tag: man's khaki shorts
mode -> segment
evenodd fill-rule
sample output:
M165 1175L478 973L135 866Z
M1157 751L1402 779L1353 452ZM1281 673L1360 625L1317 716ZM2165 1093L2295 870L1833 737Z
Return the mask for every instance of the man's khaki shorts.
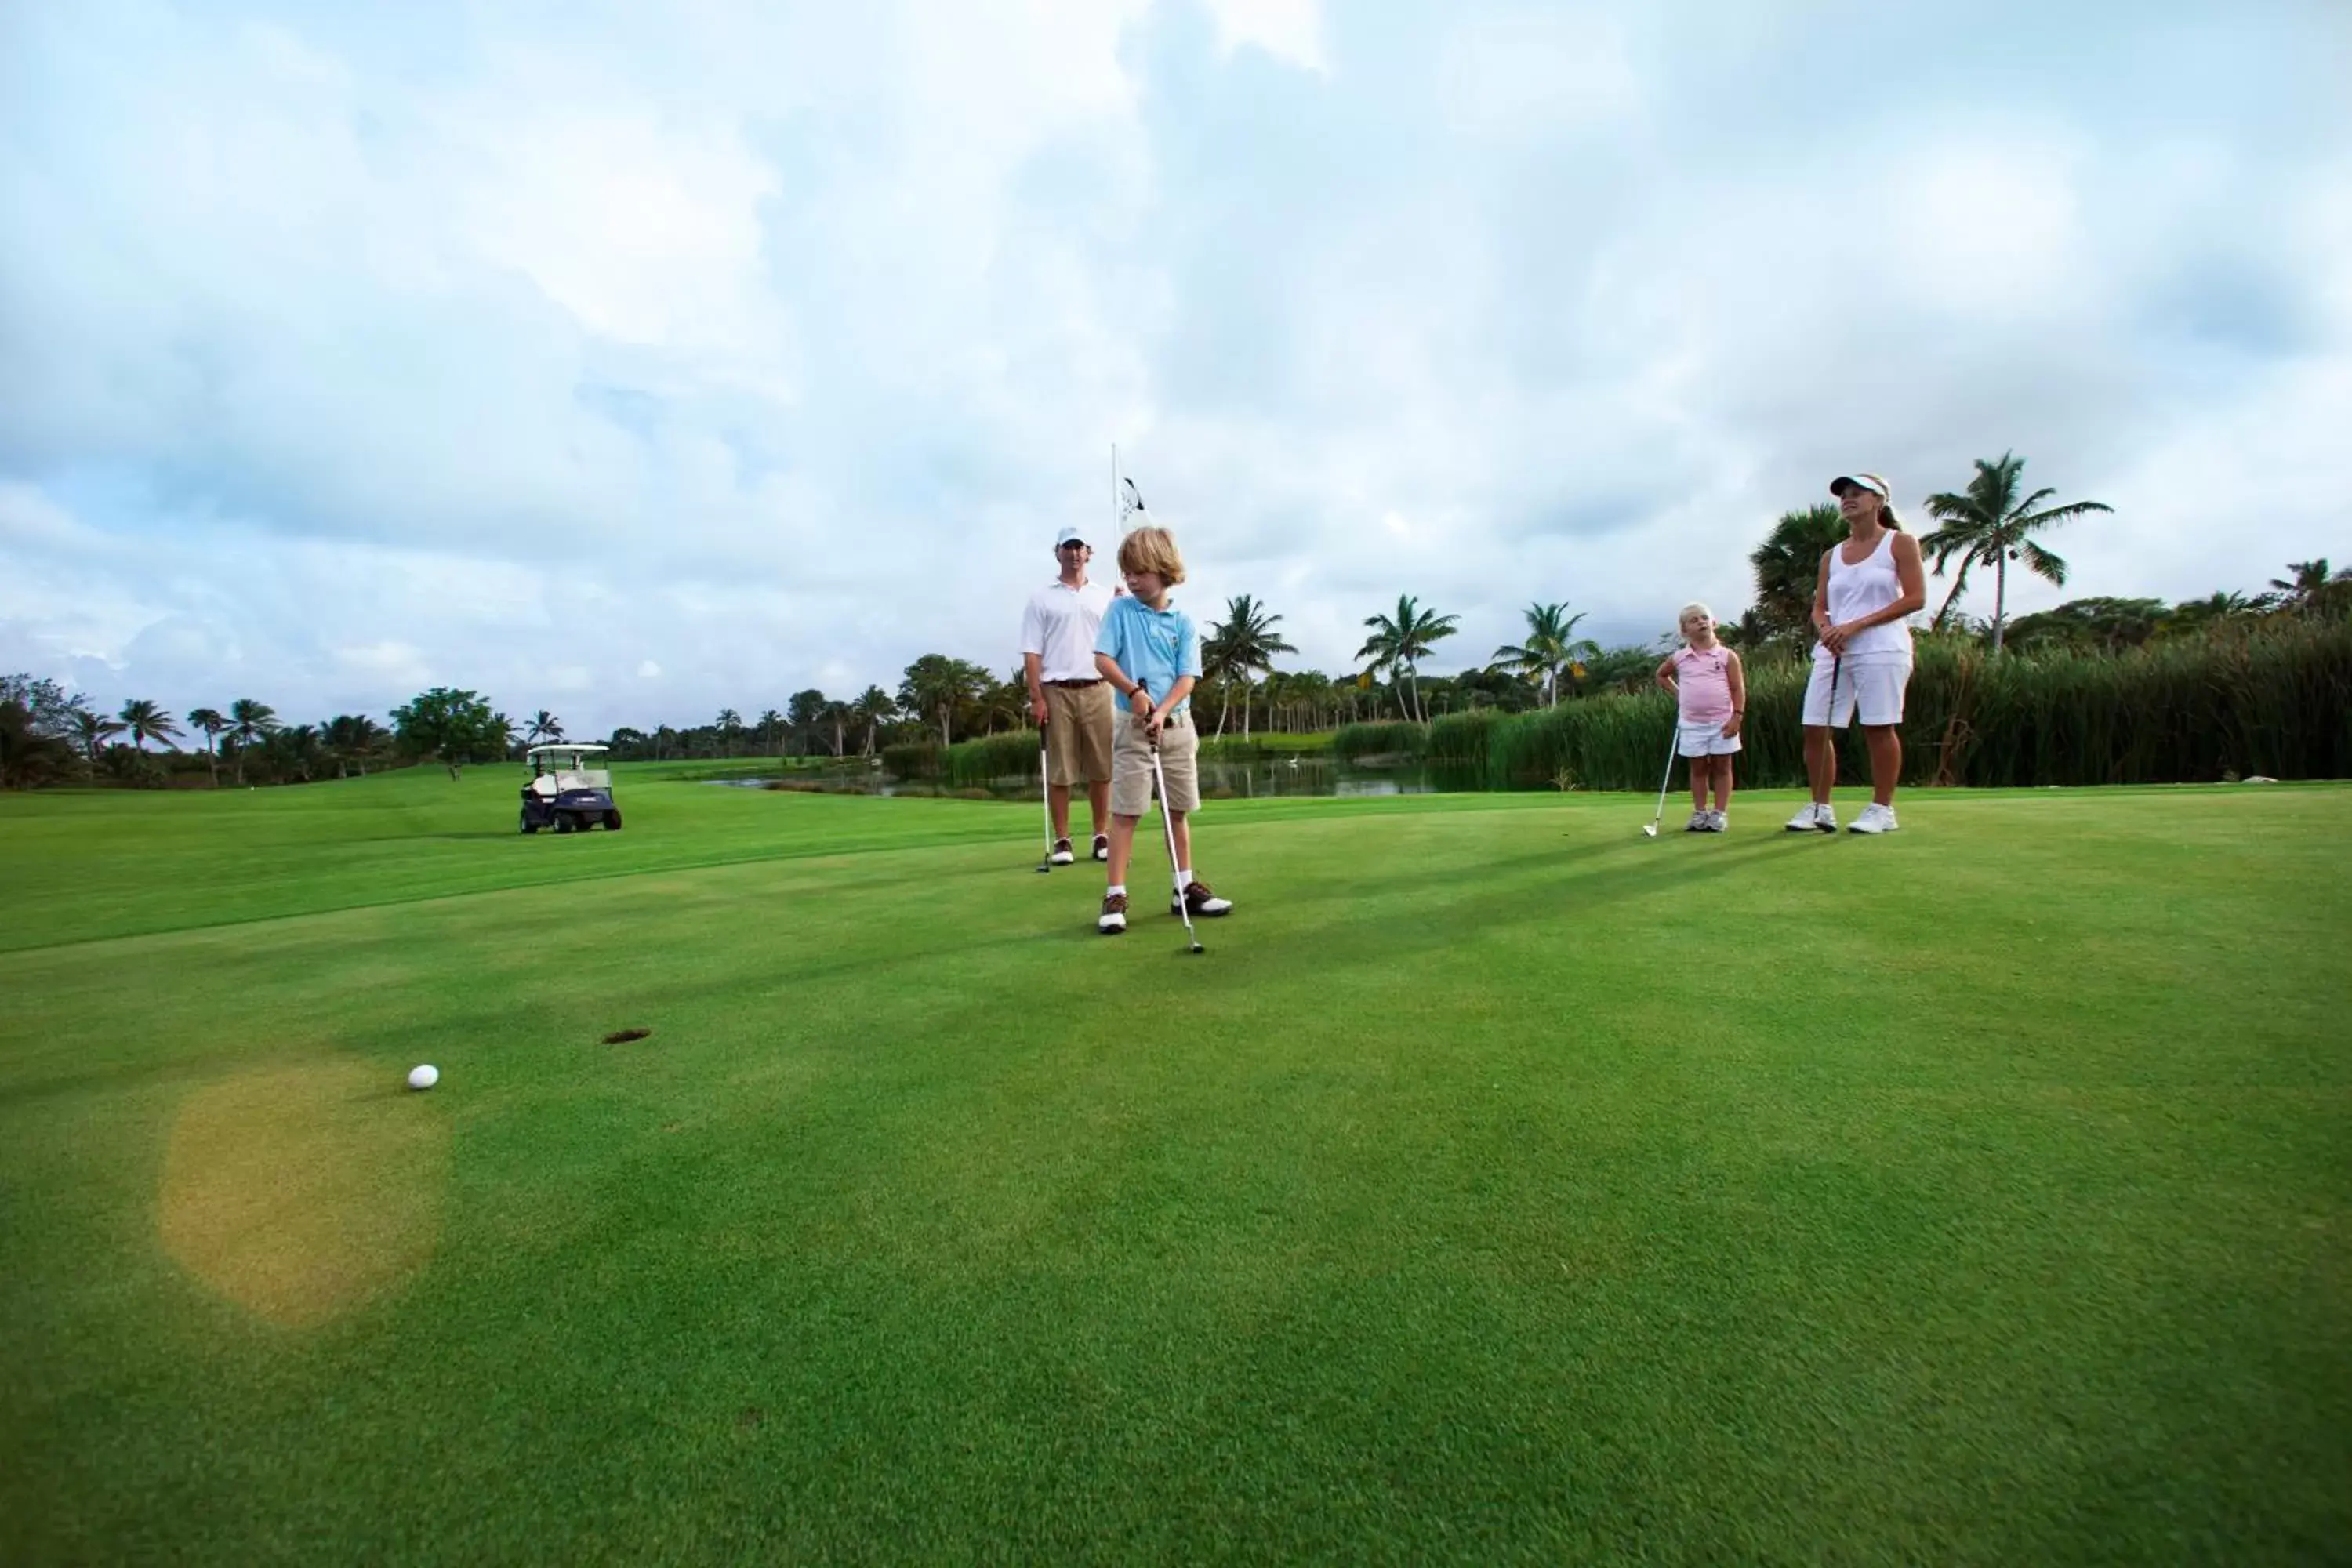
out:
M1077 689L1045 684L1043 689L1048 710L1046 738L1048 783L1060 787L1108 780L1113 776L1112 731L1119 718L1109 684L1106 681Z
M1115 816L1139 817L1148 813L1154 792L1152 753L1143 730L1125 710L1116 713L1116 739L1113 749L1112 811ZM1196 811L1200 801L1196 763L1198 739L1189 710L1168 718L1163 726L1159 749L1160 768L1164 773L1171 809L1181 814Z

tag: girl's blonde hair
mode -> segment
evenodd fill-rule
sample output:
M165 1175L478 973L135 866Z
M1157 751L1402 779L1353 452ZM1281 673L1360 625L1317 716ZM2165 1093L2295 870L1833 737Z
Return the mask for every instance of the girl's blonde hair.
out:
M1159 526L1148 525L1135 529L1125 536L1118 548L1118 562L1121 574L1129 574L1148 573L1158 576L1170 585L1182 584L1186 576L1182 558L1171 533Z
M1677 614L1677 626L1695 614L1704 616L1711 624L1715 619L1710 607L1703 602L1693 601L1685 605Z

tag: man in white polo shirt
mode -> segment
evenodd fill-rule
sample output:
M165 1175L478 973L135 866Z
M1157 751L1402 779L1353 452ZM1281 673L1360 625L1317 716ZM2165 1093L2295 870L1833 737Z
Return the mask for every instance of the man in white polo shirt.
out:
M1033 720L1045 728L1047 755L1047 792L1055 837L1049 859L1062 866L1075 861L1068 833L1071 787L1081 781L1087 785L1093 828L1092 858L1108 858L1107 834L1116 711L1111 691L1096 668L1094 650L1101 622L1115 595L1112 588L1089 582L1085 572L1092 552L1076 528L1063 528L1055 544L1059 576L1030 595L1022 618L1022 648Z

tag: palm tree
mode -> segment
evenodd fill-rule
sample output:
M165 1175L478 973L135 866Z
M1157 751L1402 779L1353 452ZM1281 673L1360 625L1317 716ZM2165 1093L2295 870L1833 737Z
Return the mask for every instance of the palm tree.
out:
M1802 639L1809 626L1823 555L1845 537L1845 526L1840 510L1835 505L1822 504L1782 513L1763 543L1749 554L1756 584L1755 615L1772 635Z
M155 702L146 700L132 700L126 702L117 716L128 732L132 735L134 747L143 752L143 742L151 738L174 751L179 750L173 742L184 733L166 712Z
M2288 563L2289 578L2272 578L2267 584L2290 608L2295 606L2326 585L2332 580L2328 558L2322 557L2310 561Z
M1735 648L1753 649L1761 647L1772 637L1772 627L1767 617L1757 607L1751 606L1742 612L1736 623L1718 626L1718 636L1725 644Z
M543 709L535 712L529 722L524 738L525 744L533 744L541 742L560 742L565 738L561 719Z
M2171 606L2158 623L2158 633L2169 637L2202 631L2221 625L2244 620L2256 613L2258 606L2244 595L2233 591L2220 591L2202 600L2182 601Z
M1325 727L1320 720L1323 710L1331 701L1332 683L1327 676L1310 669L1282 674L1268 680L1271 688L1278 678L1284 730L1291 731L1318 730Z
M1584 614L1569 615L1567 603L1547 605L1537 602L1524 612L1529 631L1524 644L1498 647L1489 667L1513 670L1538 680L1549 707L1558 705L1558 676L1562 669L1586 657L1597 656L1600 650L1590 639L1572 639L1572 632Z
M301 782L310 782L314 775L314 767L320 759L321 738L318 728L302 724L281 728L272 732L265 743L265 752L279 767L281 778L290 776Z
M968 662L944 655L926 654L906 668L898 699L899 705L913 714L938 719L942 745L952 743L952 725L957 710L985 695L992 680L988 671Z
M366 763L377 754L389 734L368 715L346 715L333 717L321 728L321 740L336 763L339 777L347 776L349 767L356 766L361 776L366 776Z
M1029 724L1029 709L1024 671L1017 668L1001 681L992 678L978 700L979 717L986 725L988 733L994 734L1001 722L1008 731L1024 728Z
M2273 593L2265 596L2290 613L2312 616L2325 616L2352 603L2352 567L2337 569L2331 573L2329 561L2324 557L2310 561L2289 563L2290 578L2271 580L2268 585Z
M877 752L880 727L890 721L898 711L898 705L890 694L877 686L870 686L852 703L851 715L854 721L864 727L866 732L862 753L870 756Z
M185 717L187 723L205 735L207 762L214 787L217 788L217 736L231 726L229 721L217 710L206 707L191 710Z
M1423 722L1417 677L1417 661L1432 653L1434 643L1457 632L1458 616L1421 610L1414 596L1400 596L1395 616L1377 615L1366 617L1364 624L1373 631L1355 658L1371 660L1365 673L1375 675L1386 668L1401 687L1411 691L1412 710L1404 716Z
M240 786L245 784L244 751L280 727L273 708L250 699L239 699L232 702L228 714L227 732L236 751L236 781Z
M757 721L757 731L761 738L762 755L772 750L781 761L782 749L781 737L787 724L783 715L772 707L761 713Z
M2030 537L2035 531L2091 512L2112 512L2105 503L2084 501L2036 510L2056 491L2048 487L2017 499L2024 459L2006 452L1999 461L1976 460L1976 474L1963 493L1942 492L1928 498L1926 508L1943 525L1919 541L1923 549L1935 554L1934 570L1940 575L1953 558L1960 563L1952 589L1934 620L1940 628L1964 587L1971 563L1990 563L1997 574L1991 649L1997 657L2003 647L2007 563L2017 559L2055 585L2064 585L2067 563Z
M745 732L740 714L730 707L721 710L713 724L726 756L733 757L736 741Z
M1244 739L1250 735L1251 677L1257 672L1271 673L1273 656L1297 651L1273 628L1283 619L1246 594L1229 598L1224 622L1210 624L1208 637L1202 647L1204 676L1213 662L1216 676L1224 682L1239 681L1244 693ZM1218 735L1223 734L1230 706L1229 683L1221 710Z
M86 708L76 707L69 710L68 721L69 735L90 764L97 765L101 748L113 736L123 732L126 727L123 723L94 712Z

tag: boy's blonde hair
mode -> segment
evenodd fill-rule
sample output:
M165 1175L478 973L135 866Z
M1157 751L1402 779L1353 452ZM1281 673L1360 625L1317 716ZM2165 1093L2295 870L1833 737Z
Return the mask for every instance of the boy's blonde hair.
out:
M1677 626L1695 614L1705 616L1711 624L1715 619L1710 607L1703 602L1693 601L1683 605L1677 616Z
M1150 573L1172 586L1186 581L1183 561L1171 532L1161 527L1148 525L1135 529L1125 536L1118 548L1118 563L1122 574Z

